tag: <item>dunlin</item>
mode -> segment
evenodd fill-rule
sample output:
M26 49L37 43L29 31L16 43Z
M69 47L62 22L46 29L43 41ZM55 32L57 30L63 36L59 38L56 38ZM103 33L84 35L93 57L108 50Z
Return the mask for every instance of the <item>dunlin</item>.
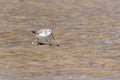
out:
M51 35L54 40L55 38L54 37L51 29L39 29L41 30L33 31L31 32L34 34L35 34L37 39L32 42L33 45L35 41L36 43L37 41L37 46L40 42L40 39L43 38L47 39L46 40L47 43L48 41L48 37Z

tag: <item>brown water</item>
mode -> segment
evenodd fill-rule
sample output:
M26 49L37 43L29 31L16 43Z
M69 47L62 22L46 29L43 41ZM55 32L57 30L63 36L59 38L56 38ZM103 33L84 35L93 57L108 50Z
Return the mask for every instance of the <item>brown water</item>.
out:
M0 46L0 80L120 80L120 1L118 0L60 0L10 0L0 0ZM30 44L36 37L30 32L33 30L37 30L42 28L52 28L54 31L55 41L50 38L50 42L54 45L53 46L47 45L40 45L38 46ZM60 45L59 47L56 47L56 43ZM42 41L45 42L44 38Z

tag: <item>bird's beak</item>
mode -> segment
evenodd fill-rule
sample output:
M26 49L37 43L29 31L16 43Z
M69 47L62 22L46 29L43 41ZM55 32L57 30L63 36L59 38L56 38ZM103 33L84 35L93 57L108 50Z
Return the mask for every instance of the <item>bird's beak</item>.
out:
M51 33L52 38L55 39L53 35L53 33Z

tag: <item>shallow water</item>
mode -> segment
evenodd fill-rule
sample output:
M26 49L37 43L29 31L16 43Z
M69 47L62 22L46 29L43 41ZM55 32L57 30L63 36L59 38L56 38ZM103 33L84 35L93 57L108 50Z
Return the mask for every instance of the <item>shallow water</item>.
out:
M120 7L119 9L120 4L119 0L113 1L115 0L106 0L108 1L100 0L92 0L94 1L84 0L55 0L51 1L47 0L30 0L28 1L24 0L21 2L18 0L8 1L10 0L0 0L0 35L1 33L0 40L0 76L1 80L59 80L115 80L120 80L120 39L120 21L119 16ZM52 46L48 45L41 45L37 46L30 43L36 38L31 32L31 31L43 28L52 28L54 32L55 40L50 39L49 41L53 44ZM61 45L59 47L55 46L57 44ZM45 42L45 40L43 39L40 41Z

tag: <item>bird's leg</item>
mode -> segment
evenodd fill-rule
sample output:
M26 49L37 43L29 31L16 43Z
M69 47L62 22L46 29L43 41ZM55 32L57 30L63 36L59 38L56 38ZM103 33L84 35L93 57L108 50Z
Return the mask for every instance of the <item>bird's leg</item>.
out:
M36 41L37 39L37 47L39 44L39 40L41 39L37 38Z
M50 44L49 40L49 36L47 39L46 37L46 41L49 45Z
M46 42L48 42L48 38L46 38Z
M46 37L46 42L49 44L46 44L51 46L52 44L49 40L49 36L47 39Z

